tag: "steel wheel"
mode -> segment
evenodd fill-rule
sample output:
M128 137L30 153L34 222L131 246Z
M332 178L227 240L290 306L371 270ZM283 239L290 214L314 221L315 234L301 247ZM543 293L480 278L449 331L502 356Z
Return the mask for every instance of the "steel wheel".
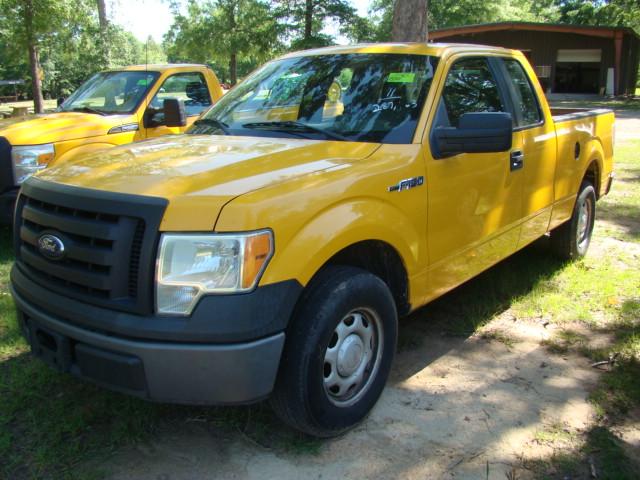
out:
M585 247L585 243L589 242L590 236L590 229L592 221L593 211L593 205L590 198L586 196L582 201L579 206L578 212L577 227L576 231L577 235L577 243L579 248L582 249Z
M374 312L364 309L359 309L351 312L339 322L325 351L323 372L325 392L332 404L341 407L348 407L357 402L368 389L379 367L383 349L383 339L381 321Z

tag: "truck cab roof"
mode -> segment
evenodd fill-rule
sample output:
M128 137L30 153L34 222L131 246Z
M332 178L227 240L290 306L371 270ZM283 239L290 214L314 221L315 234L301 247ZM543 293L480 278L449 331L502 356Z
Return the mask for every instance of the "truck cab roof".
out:
M521 53L518 51L494 46L456 43L426 43L422 42L404 43L389 43L365 43L341 46L333 46L294 52L286 55L280 58L290 58L302 56L307 56L337 54L362 53L376 53L409 54L441 56L448 54L476 52L511 55L517 55Z
M145 71L164 72L169 70L198 69L208 69L209 67L205 65L201 64L181 64L144 64L127 66L116 68L110 69L110 71Z

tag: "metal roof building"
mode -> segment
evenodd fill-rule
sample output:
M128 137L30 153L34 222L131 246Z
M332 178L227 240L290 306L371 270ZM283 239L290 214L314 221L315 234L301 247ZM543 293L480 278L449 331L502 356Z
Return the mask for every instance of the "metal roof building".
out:
M631 28L518 22L501 22L496 23L472 25L435 30L429 32L429 41L438 41L493 45L522 50L534 67L539 79L547 93L610 94L608 95L634 94L636 86L640 56L640 37Z

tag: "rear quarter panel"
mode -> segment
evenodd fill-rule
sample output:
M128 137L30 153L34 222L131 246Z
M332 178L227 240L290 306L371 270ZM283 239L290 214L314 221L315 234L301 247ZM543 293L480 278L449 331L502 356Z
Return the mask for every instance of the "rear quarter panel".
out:
M575 113L553 117L555 122L557 139L557 162L554 186L554 207L550 227L553 228L570 218L578 191L588 169L594 162L597 167L597 185L594 186L599 196L604 194L606 187L606 179L613 169L613 137L614 113L606 110L594 110L581 113Z

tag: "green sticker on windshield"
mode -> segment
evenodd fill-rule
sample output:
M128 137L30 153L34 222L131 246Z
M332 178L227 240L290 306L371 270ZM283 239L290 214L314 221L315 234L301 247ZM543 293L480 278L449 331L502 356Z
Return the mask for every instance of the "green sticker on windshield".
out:
M395 72L389 74L387 81L389 83L413 83L415 80L415 73L407 73Z
M146 86L147 84L147 80L145 79L141 79L137 81L137 85L142 86Z

